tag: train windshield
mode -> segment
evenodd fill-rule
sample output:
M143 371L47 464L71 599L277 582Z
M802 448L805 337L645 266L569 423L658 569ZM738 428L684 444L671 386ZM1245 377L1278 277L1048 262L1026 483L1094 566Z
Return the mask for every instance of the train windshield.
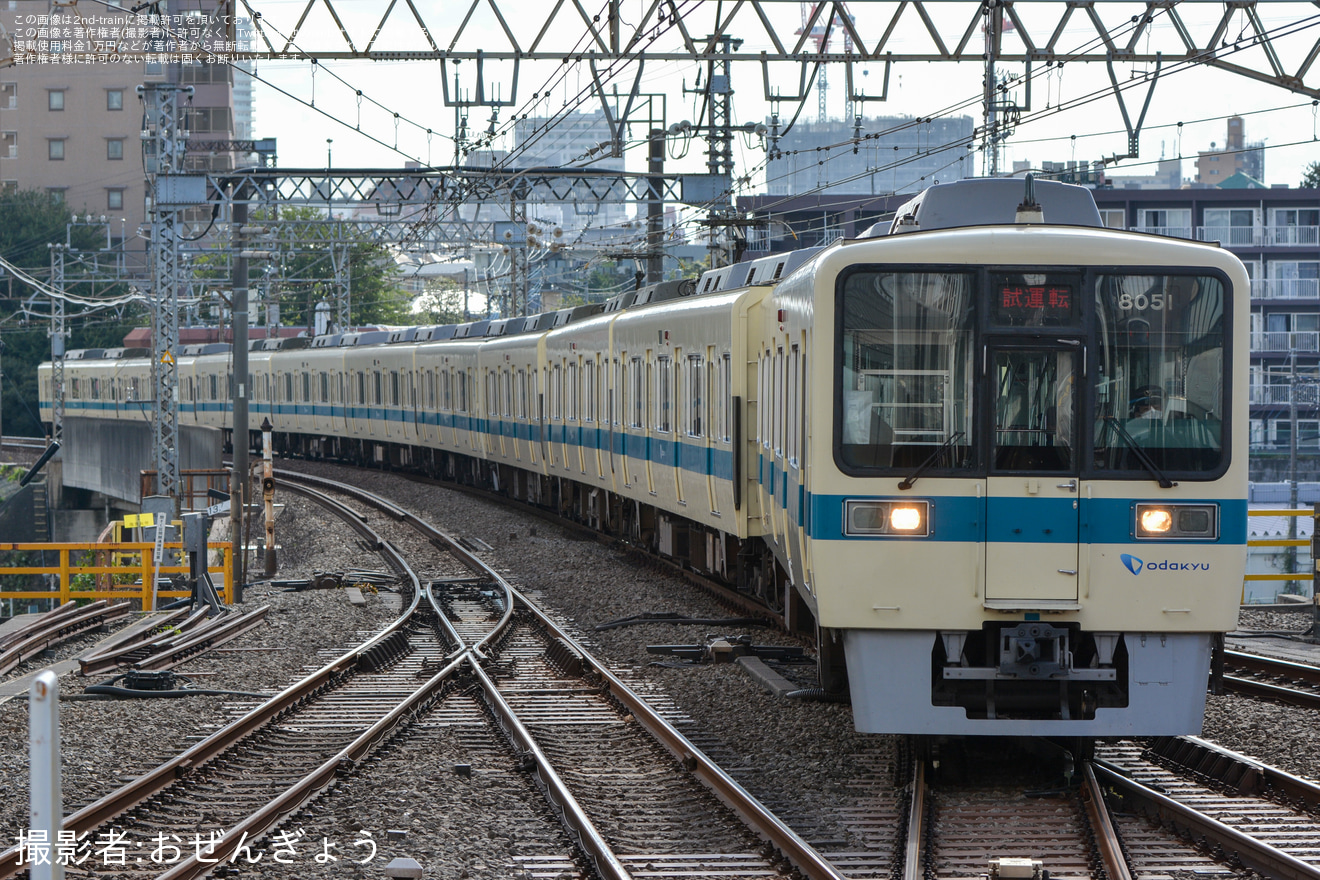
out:
M841 456L845 466L864 468L916 468L938 451L940 460L931 463L938 469L964 469L974 466L972 418L976 276L971 273L937 272L859 272L845 279L840 301L842 326L842 433Z
M1098 275L1095 280L1095 304L1099 351L1094 383L1095 428L1093 465L1096 470L1133 472L1149 470L1143 456L1159 470L1178 472L1206 472L1218 470L1224 460L1225 357L1224 286L1218 278L1192 275L1126 275Z

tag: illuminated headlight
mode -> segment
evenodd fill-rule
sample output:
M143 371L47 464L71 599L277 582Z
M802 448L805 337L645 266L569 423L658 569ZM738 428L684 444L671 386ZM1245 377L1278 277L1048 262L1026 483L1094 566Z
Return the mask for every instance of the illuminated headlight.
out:
M1171 511L1163 508L1146 508L1140 512L1140 528L1143 533L1151 534L1168 532L1172 526L1173 520Z
M1218 506L1211 504L1136 504L1136 538L1185 538L1214 540L1218 537Z
M845 501L845 534L852 535L927 536L930 532L929 519L930 505L928 501L905 501Z

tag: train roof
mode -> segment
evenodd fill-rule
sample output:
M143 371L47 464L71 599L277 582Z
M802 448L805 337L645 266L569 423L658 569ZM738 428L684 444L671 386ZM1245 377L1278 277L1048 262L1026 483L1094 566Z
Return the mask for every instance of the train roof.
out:
M437 341L452 338L457 326L456 324L447 324L443 325L433 325L418 328L415 340L419 342L426 341Z
M706 271L701 275L694 293L702 295L728 289L772 284L792 273L796 268L821 251L823 247L812 247L744 261L728 266Z
M391 331L379 330L346 333L341 336L338 345L343 346L361 346L388 343Z
M989 225L1009 225L1019 222L1018 211L1030 201L1039 206L1040 218L1029 222L1056 225L1103 227L1092 193L1087 187L1053 181L1007 178L970 179L931 186L898 208L892 221L875 224L859 237L868 238L919 231Z

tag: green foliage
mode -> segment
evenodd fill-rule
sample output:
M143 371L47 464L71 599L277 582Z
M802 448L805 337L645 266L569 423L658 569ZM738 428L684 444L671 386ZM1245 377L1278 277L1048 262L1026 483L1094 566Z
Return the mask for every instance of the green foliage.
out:
M425 324L438 324L461 323L469 320L464 313L464 292L462 284L452 279L445 278L428 281L423 292L412 303L408 323Z
M50 252L47 244L66 243L66 228L72 212L63 202L55 200L47 193L35 190L0 191L0 254L9 262L28 269L48 268L50 264ZM85 226L74 227L70 240L73 248L92 249L105 246L92 228Z
M681 259L677 260L677 266L666 273L666 280L695 279L708 269L709 259L701 260Z
M304 221L307 225L299 241L283 259L278 271L273 277L278 280L281 323L287 326L311 326L311 313L318 301L334 302L335 248L317 240L314 221L325 221L324 211L308 206L284 206L279 209L279 220L284 223ZM381 245L364 243L351 246L348 252L351 321L354 325L411 323L409 295L398 285L398 269L389 251ZM251 280L257 282L262 266L257 260L250 264ZM258 211L252 222L267 219Z
M1313 189L1320 188L1320 161L1314 161L1307 167L1302 180L1299 185L1300 188L1304 188Z
M50 358L50 339L45 321L28 319L19 313L23 302L33 296L32 289L6 272L0 279L0 323L2 384L0 390L0 428L5 435L42 436L42 427L37 414L38 394L36 373L37 365ZM105 247L103 232L86 225L69 228L70 208L41 191L21 190L0 192L0 257L40 277L47 277L51 266L50 244L67 244L76 250L94 250ZM101 313L82 320L70 318L68 348L121 346L124 334L145 322L142 310L129 310L121 315ZM79 281L80 266L70 259L66 264L66 290L85 296L115 296L122 290ZM40 296L37 309L45 312L47 300Z

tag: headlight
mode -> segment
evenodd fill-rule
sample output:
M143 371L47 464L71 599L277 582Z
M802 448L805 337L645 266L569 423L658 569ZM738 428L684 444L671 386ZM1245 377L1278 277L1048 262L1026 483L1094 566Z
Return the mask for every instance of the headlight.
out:
M1136 538L1184 538L1214 540L1218 538L1218 506L1213 504L1137 504L1135 534Z
M923 510L914 506L904 506L900 507L893 507L890 512L890 525L896 531L910 533L923 529L924 521Z
M1172 514L1169 510L1162 508L1147 508L1142 510L1140 515L1141 525L1141 531L1145 533L1167 533L1172 526Z
M930 501L845 501L845 533L851 535L929 536Z

